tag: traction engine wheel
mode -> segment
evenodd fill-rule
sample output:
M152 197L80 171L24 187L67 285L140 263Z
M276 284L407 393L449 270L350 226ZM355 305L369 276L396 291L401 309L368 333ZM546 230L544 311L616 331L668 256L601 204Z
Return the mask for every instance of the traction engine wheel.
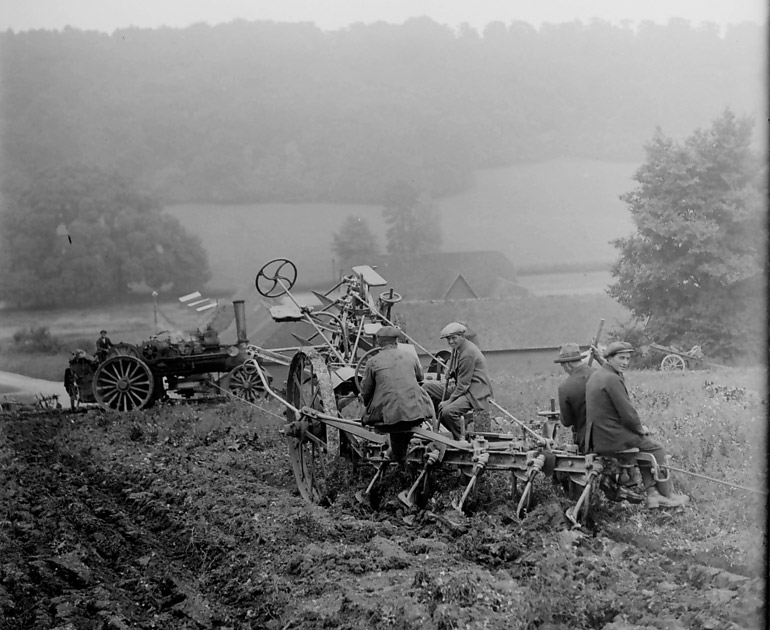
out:
M96 370L93 380L93 390L96 401L103 407L120 411L126 411L145 408L153 402L154 384L153 376L147 364L137 357L125 355L119 355L106 360Z
M684 371L686 368L686 364L684 360L681 356L674 354L669 354L664 357L661 363L661 371Z
M328 427L322 421L304 417L291 423L286 433L289 441L289 456L299 492L305 500L315 503L322 503L330 500L327 480L331 478L338 450L333 443L335 437L339 440L338 430ZM286 387L287 401L296 408L308 407L326 414L336 416L338 412L331 380L325 361L319 353L311 349L297 351L290 364Z

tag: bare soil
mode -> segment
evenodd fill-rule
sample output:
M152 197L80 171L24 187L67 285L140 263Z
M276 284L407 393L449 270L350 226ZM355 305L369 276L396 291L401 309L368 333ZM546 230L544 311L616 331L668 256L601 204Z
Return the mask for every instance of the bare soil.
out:
M453 474L434 479L435 493L426 511L409 512L396 500L396 493L407 487L412 476L392 470L377 490L377 511L354 500L354 491L365 487L373 471L341 469L336 501L329 508L306 504L297 494L288 464L279 409L266 406L263 411L227 404L121 415L98 412L0 418L0 629L149 629L482 628L519 629L602 628L606 630L764 628L764 532L761 525L733 532L726 524L704 523L699 541L681 536L686 524L703 518L697 503L669 513L597 500L586 533L569 531L562 515L570 500L546 478L536 489L537 506L520 522L507 492L508 474L490 472L471 504L469 517L452 511L449 498L462 489Z

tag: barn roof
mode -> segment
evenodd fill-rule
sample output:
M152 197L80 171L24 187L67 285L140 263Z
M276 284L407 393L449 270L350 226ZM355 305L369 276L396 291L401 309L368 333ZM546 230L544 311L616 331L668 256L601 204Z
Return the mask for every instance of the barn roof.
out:
M526 289L519 286L515 268L509 259L499 251L474 251L470 252L440 252L406 257L381 255L368 257L368 261L396 292L411 300L434 300L443 299L458 282L464 282L473 294L479 297L496 297L526 293Z

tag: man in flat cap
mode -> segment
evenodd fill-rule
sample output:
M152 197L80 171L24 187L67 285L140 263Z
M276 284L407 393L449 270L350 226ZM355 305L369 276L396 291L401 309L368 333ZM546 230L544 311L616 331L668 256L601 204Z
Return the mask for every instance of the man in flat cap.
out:
M661 470L666 468L666 456L663 446L649 437L649 430L642 425L637 412L630 401L624 378L624 372L628 367L633 347L625 342L617 341L609 344L604 355L606 363L591 375L586 385L586 406L587 420L586 441L589 452L610 455L632 448L638 448L640 452L652 454ZM640 465L640 470L647 493L647 508L676 507L686 504L687 496L674 494L669 480L656 482L649 467Z
M487 411L489 400L493 395L491 383L487 373L486 360L478 347L466 338L467 328L463 323L451 322L441 332L441 338L446 340L452 352L445 376L445 383L430 381L425 383L424 387L437 405L439 421L452 433L453 439L458 440L462 438L461 419L464 414L470 411Z
M553 362L560 364L569 377L558 385L558 394L560 418L561 425L572 429L573 441L582 455L586 453L585 437L586 429L586 383L596 369L583 362L583 356L578 345L574 343L566 343L560 347L559 355Z
M389 433L391 453L389 454L394 461L404 464L412 434L412 429L425 421L431 422L434 418L434 410L432 402L428 394L421 386L424 376L416 353L397 346L401 333L395 326L384 326L377 331L376 336L381 351L368 359L361 384L361 393L366 409L361 422L365 425L376 425L384 432Z

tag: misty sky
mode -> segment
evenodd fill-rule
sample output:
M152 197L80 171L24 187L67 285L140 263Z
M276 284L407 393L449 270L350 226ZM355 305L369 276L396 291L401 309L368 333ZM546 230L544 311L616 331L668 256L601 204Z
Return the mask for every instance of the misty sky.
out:
M66 26L107 32L131 26L153 28L161 26L184 27L197 22L213 24L230 22L235 19L314 22L323 29L337 29L355 22L383 21L401 23L408 18L426 15L439 23L455 26L466 23L479 28L492 21L522 20L538 27L543 22L587 21L596 17L616 24L626 19L636 24L644 19L665 24L671 17L681 17L694 23L713 22L722 26L747 20L762 23L767 19L767 2L761 0L375 0L0 0L0 29L19 31L34 29L61 29Z

